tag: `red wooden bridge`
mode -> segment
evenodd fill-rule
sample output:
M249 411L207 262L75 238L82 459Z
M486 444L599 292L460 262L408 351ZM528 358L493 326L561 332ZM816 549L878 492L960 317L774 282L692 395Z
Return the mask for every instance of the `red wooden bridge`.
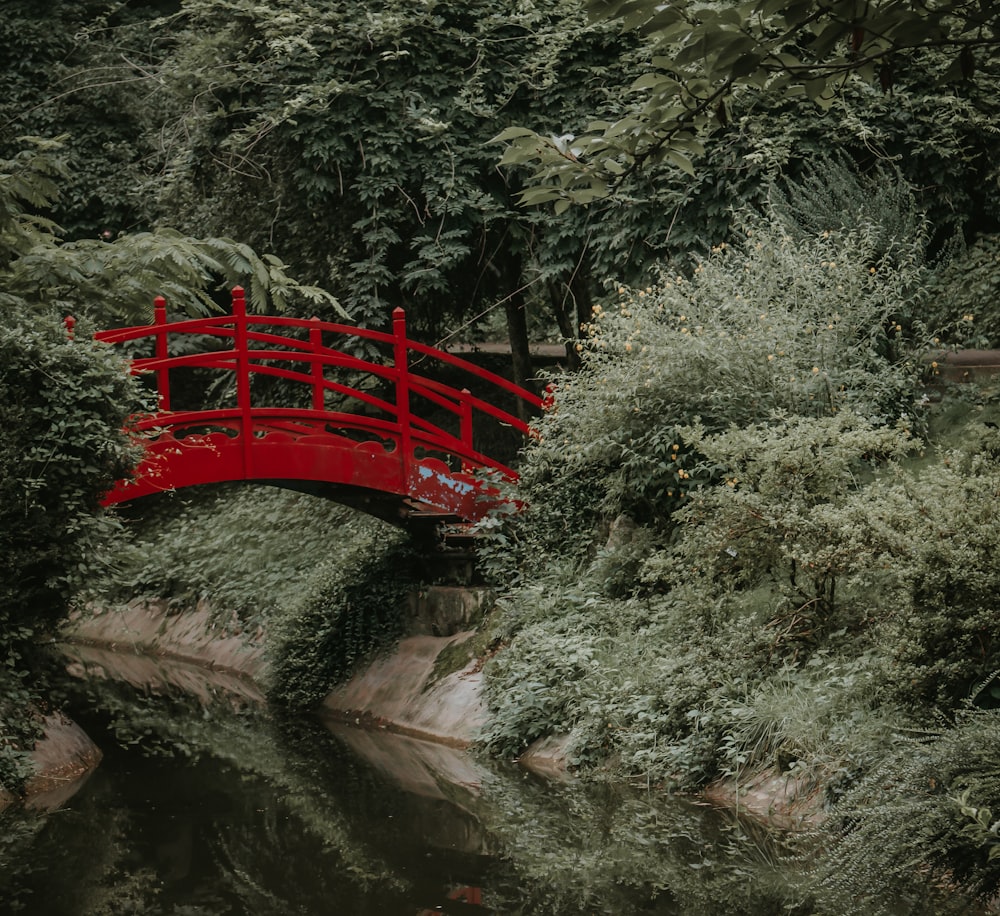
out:
M165 299L156 299L154 324L99 332L96 339L147 352L132 357L132 374L154 376L159 400L158 412L134 419L146 452L133 479L119 481L105 499L105 505L195 485L236 480L259 481L322 494L400 524L419 519L475 521L498 503L498 491L475 472L485 469L515 481L515 472L476 446L483 437L494 443L529 434L527 423L495 402L501 400L516 411L518 400L537 410L542 404L536 395L463 359L407 338L404 310L394 310L392 334L312 319L247 314L243 289L233 289L232 314L168 322ZM231 406L204 410L198 406L208 386L227 393ZM185 397L194 402L190 410L180 405Z

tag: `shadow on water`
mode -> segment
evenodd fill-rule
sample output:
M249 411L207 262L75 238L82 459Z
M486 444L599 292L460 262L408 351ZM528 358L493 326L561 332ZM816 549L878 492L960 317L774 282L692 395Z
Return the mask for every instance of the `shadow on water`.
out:
M97 771L64 807L47 816L7 813L0 819L0 897L4 912L69 916L113 914L367 914L490 913L565 916L643 913L695 916L810 912L792 905L796 892L767 837L754 841L736 820L685 800L635 792L620 786L549 782L513 767L484 762L466 753L382 732L367 732L306 717L284 717L263 707L253 685L196 668L68 646L61 692L65 706L106 754Z

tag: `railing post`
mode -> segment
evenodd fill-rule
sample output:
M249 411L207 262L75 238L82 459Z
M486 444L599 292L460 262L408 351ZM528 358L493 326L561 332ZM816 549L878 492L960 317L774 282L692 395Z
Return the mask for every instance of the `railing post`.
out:
M408 344L406 327L405 312L400 306L393 310L394 360L396 375L396 416L400 434L400 445L403 476L406 487L410 486L410 469L412 454L408 366Z
M320 327L320 320L315 316L310 319L312 326L309 332L310 345L314 356L311 371L313 381L312 406L314 410L321 411L325 409L324 372L324 364L321 358L323 349L322 340L322 331Z
M242 445L243 471L244 477L248 476L252 470L251 457L251 450L253 442L253 431L251 407L249 350L248 343L245 292L241 286L235 286L232 290L232 310L234 318L234 348L236 356L236 373L237 407L241 420L240 436Z
M165 363L169 356L168 350L167 317L167 302L163 296L157 296L154 300L154 323L156 327L155 354L157 360ZM157 369L157 385L159 405L160 410L166 412L171 410L170 401L169 372L165 365Z
M467 388L463 388L461 392L460 409L460 437L463 444L470 451L472 451L473 441L473 416L471 400L471 391ZM463 459L462 466L462 471L468 470Z

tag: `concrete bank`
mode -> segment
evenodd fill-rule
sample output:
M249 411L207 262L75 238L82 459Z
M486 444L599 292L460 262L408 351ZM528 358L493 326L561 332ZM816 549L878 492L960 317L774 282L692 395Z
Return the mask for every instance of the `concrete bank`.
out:
M483 648L476 629L491 606L492 596L483 590L439 586L411 596L411 634L401 640L392 652L382 655L326 696L319 711L325 718L364 730L385 731L455 748L466 748L477 742L489 720L483 685ZM182 613L169 608L165 602L149 602L109 611L76 615L63 633L68 642L112 651L120 661L132 656L136 666L155 656L183 661L237 679L246 685L246 696L261 698L261 682L267 675L264 634L232 631L212 622L212 611L206 604ZM707 801L748 815L777 828L794 829L814 825L822 816L822 790L782 774L764 771L712 784L703 793ZM520 757L521 765L551 779L571 779L568 736L555 735L537 740ZM99 668L100 656L77 653L75 663ZM145 669L135 677L150 678Z
M201 600L194 608L181 610L171 608L166 601L135 601L126 606L109 609L91 608L72 612L61 636L68 641L99 646L126 654L147 655L171 658L241 675L259 681L265 676L264 631L247 632L235 625L228 627L217 622L208 603Z
M61 713L56 712L43 717L41 724L42 734L31 753L29 760L33 772L25 782L23 799L19 799L0 786L0 811L20 801L30 810L46 811L58 809L82 786L101 760L102 752L78 725Z
M473 647L473 637L493 599L486 590L443 586L428 588L410 597L410 632L391 653L376 658L372 664L332 692L322 703L322 714L347 723L374 727L463 748L475 741L488 715L482 695L482 667ZM219 623L208 604L201 601L195 608L181 611L171 608L166 601L136 601L122 608L77 610L65 626L61 637L69 643L113 651L124 661L146 657L173 659L244 678L258 686L266 680L265 635L260 629L250 632Z
M394 652L376 660L371 666L331 693L321 706L324 716L350 724L383 729L454 747L467 747L476 739L488 713L482 697L482 673L471 649L471 638L491 599L487 593L477 590L443 587L427 589L411 597L412 635L402 640ZM66 662L69 672L81 676L102 676L104 666L136 684L156 683L158 676L184 680L177 685L194 694L220 689L251 702L263 702L262 684L267 675L264 631L249 631L219 623L205 601L191 609L177 610L164 601L138 601L113 609L92 608L73 612L60 635L67 644ZM33 773L26 782L22 800L0 788L0 810L20 801L28 808L55 809L67 801L100 762L102 752L76 724L56 712L42 721L43 734L29 757ZM190 675L181 665L164 674L157 668L157 658L198 666L206 676ZM115 656L102 667L102 653Z

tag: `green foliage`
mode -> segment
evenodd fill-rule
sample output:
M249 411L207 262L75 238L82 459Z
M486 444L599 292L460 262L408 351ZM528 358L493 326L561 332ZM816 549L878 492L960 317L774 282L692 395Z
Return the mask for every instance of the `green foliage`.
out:
M877 82L883 92L911 88L896 76L913 66L924 89L938 81L973 80L986 55L989 67L1000 37L997 13L977 4L934 3L916 8L900 3L836 3L817 10L805 3L792 4L753 0L718 5L691 0L669 4L596 0L588 5L595 20L620 20L624 30L640 32L653 50L651 66L632 83L635 102L603 120L593 120L580 135L545 136L523 127L509 129L497 138L508 143L503 163L529 166L532 171L521 199L526 203L556 202L557 210L602 197L648 162L664 162L694 177L706 150L706 139L730 123L730 107L746 95L765 98L803 96L823 112L851 90L865 91ZM925 54L928 43L939 51L935 56Z
M879 677L882 693L926 716L927 706L951 712L974 692L975 685L1000 665L995 639L996 541L993 519L998 482L993 468L996 443L992 427L969 425L969 445L947 449L909 469L897 461L915 447L907 430L870 429L843 413L833 420L797 420L769 428L755 427L693 441L710 466L722 473L725 485L700 490L676 516L684 534L674 547L650 553L642 572L643 583L718 615L719 608L764 607L772 655L808 653L843 633L861 634L885 662ZM888 470L872 476L876 467L888 461ZM993 704L989 691L979 701Z
M701 603L707 612L721 604L739 605L743 590L769 591L773 653L799 653L805 646L824 642L834 630L859 627L871 612L866 593L878 588L882 556L902 550L907 541L910 513L880 495L880 487L868 484L877 465L900 458L913 447L908 434L898 429L876 429L848 413L829 418L792 420L767 426L753 426L712 437L691 436L692 444L705 458L706 465L724 477L724 483L697 491L675 517L684 530L678 545L647 560L642 576L647 585L684 595L693 606Z
M121 508L132 536L127 566L108 578L94 583L93 595L122 603L133 598L166 599L178 608L191 607L203 599L222 614L236 614L245 626L266 622L278 610L300 599L303 585L325 560L347 563L355 541L366 544L376 541L387 526L337 503L279 488L241 483L228 483L168 494Z
M950 332L942 336L945 343L958 347L970 347L992 348L1000 344L1000 310L996 307L1000 299L1000 235L994 233L981 236L968 246L963 246L934 274L928 287L928 311L930 319Z
M587 317L595 280L608 274L635 276L669 235L681 189L641 182L628 206L610 205L597 212L567 214L558 221L514 206L518 183L497 171L491 136L529 111L553 123L572 122L581 110L619 101L633 66L634 42L619 39L610 25L590 25L576 0L547 0L525 4L436 4L426 8L394 0L376 8L356 0L333 7L297 0L274 8L252 2L214 3L186 0L174 14L148 21L153 9L127 10L94 1L84 9L55 9L73 39L46 40L43 23L50 13L23 6L8 26L13 40L32 49L30 78L16 80L24 93L11 101L11 116L26 130L49 136L64 121L68 148L84 172L59 210L74 239L92 239L105 228L127 235L170 224L193 236L215 235L277 252L297 275L336 290L357 321L380 327L397 304L407 309L412 327L434 338L485 334L499 326L527 348L520 322L524 315L541 334L575 336L578 322ZM292 308L330 318L332 303L299 301ZM527 363L518 370L522 381L532 376Z
M547 554L548 569L509 595L495 634L511 644L487 668L493 723L486 742L499 753L516 754L532 740L554 732L570 734L575 762L587 766L611 761L616 770L648 779L698 783L719 774L773 767L819 778L835 793L878 761L898 724L923 722L971 701L994 707L998 693L991 679L1000 664L997 644L995 495L1000 488L994 468L997 443L993 428L985 425L964 449L945 449L917 460L908 457L921 444L903 427L876 427L846 411L827 417L790 417L710 436L685 428L685 439L700 456L703 480L672 518L677 527L671 537L617 521L606 544L591 560Z
M406 305L423 325L438 330L458 312L471 313L516 289L546 227L538 219L516 215L506 181L495 170L495 153L484 144L520 110L543 107L557 120L567 108L605 95L596 77L607 69L621 71L620 50L601 47L609 29L588 26L579 6L560 0L513 6L482 3L418 8L399 2L384 3L376 10L355 1L331 9L302 1L278 11L252 3L221 4L186 0L181 14L158 24L172 45L149 70L158 77L148 85L159 101L156 121L146 118L146 132L171 138L156 154L163 171L150 170L147 186L158 213L166 213L186 229L234 234L237 226L249 228L251 244L276 241L297 270L344 291L345 304L360 321L381 325L392 305ZM566 272L561 263L552 265L539 285ZM568 253L570 267L579 259L579 237Z
M301 285L287 275L284 264L273 255L259 255L246 245L226 238L194 239L169 229L122 235L114 239L62 240L62 229L43 214L58 204L60 188L70 174L60 141L24 140L24 148L9 160L0 160L0 306L7 312L73 314L102 324L148 320L155 295L166 295L174 308L200 315L218 308L212 296L227 285L244 284L249 292L251 308L265 312L270 304L282 310L295 298L341 310L335 299L320 289Z
M720 765L724 774L739 779L762 771L784 773L791 780L798 779L824 801L833 802L895 744L901 715L897 709L879 700L880 665L873 652L853 656L824 649L814 653L804 665L784 664L747 688L743 695L719 712L726 724L720 747Z
M53 623L75 591L103 564L109 563L120 524L100 508L99 498L119 479L131 472L139 453L124 431L125 419L141 405L140 395L117 354L82 334L71 341L62 326L45 320L28 324L0 323L0 418L5 434L0 442L0 565L0 628L8 645L22 628L36 632Z
M717 725L710 713L717 687L715 647L693 638L686 651L665 636L672 626L666 608L644 608L631 601L614 601L566 587L548 599L539 585L534 594L525 588L509 602L506 625L516 627L516 636L487 666L487 687L492 717L483 742L493 753L514 757L533 741L554 733L570 736L570 763L588 768L613 759L616 771L652 782L668 780L687 785L705 780L716 768ZM729 667L743 664L730 657Z
M171 0L156 0L138 5L109 0L54 0L42 6L29 0L7 0L0 28L0 62L6 90L0 102L0 156L12 156L20 149L19 136L64 137L66 153L73 167L61 182L61 204L58 220L75 240L149 227L138 222L142 208L140 171L149 148L136 136L141 109L129 100L146 79L144 72L153 46L148 23L174 4ZM108 40L113 36L121 39L120 47Z
M38 692L22 669L19 656L14 654L17 650L10 645L15 634L7 633L4 649L6 664L0 666L0 787L15 794L21 791L24 781L32 772L30 752L41 732L40 718L36 713L39 698ZM28 632L21 634L22 639L28 636Z
M833 229L845 233L863 233L871 262L896 265L921 265L929 233L929 219L920 208L914 189L898 168L891 170L883 165L862 174L841 154L838 158L827 154L808 160L794 180L785 179L771 189L769 203L780 223L797 239L804 240L818 237Z
M773 766L823 773L826 780L845 778L871 760L885 732L886 714L878 709L886 672L868 650L870 618L881 594L895 598L896 579L884 570L886 558L907 553L914 515L897 502L891 476L880 482L875 468L907 453L913 445L905 431L871 425L846 412L827 417L785 419L709 437L688 429L686 438L718 481L693 490L674 517L678 527L671 540L619 522L608 542L582 574L583 584L572 586L550 571L536 587L521 587L510 598L505 623L512 644L488 668L494 722L488 742L507 754L550 732L569 732L579 764L613 759L617 768L648 779L700 783L721 772Z
M4 308L0 322L0 408L6 435L0 449L0 509L7 517L0 540L0 560L7 570L0 593L0 605L8 615L14 607L38 605L37 620L51 622L102 556L102 542L116 531L117 523L99 509L99 498L130 470L138 455L123 431L126 418L144 406L117 353L90 340L88 327L79 326L74 341L49 316L64 309L109 320L120 307L125 312L148 308L153 294L167 285L177 289L190 282L198 295L213 275L236 276L245 268L264 275L257 292L280 288L250 249L217 239L196 241L171 233L103 242L62 243L56 225L38 214L53 204L66 171L56 143L37 141L10 160L0 162L0 303Z
M361 662L378 650L387 648L403 635L407 609L406 596L417 576L416 557L399 537L387 538L383 535L376 539L355 541L346 564L326 560L317 567L298 600L288 608L270 632L271 671L267 693L271 699L284 705L299 707L313 707L339 682L347 678Z
M75 166L57 215L75 239L94 240L105 227L129 237L169 223L196 237L214 235L276 252L296 273L337 291L358 321L381 326L394 305L407 307L413 327L434 338L495 333L498 326L526 346L519 323L524 309L535 333L574 339L605 276L636 283L653 257L703 249L728 237L732 211L762 204L769 179L798 175L803 163L831 149L842 149L866 168L881 159L897 161L934 217L936 243L958 230L996 229L995 158L996 107L987 34L974 40L975 73L959 85L938 85L933 76L954 64L953 31L935 6L916 30L946 41L942 47L899 53L913 41L894 30L915 25L907 10L882 4L864 13L880 21L860 24L844 6L824 10L811 22L801 22L802 10L761 4L743 35L736 22L755 4L676 4L649 28L678 45L658 48L633 29L619 36L613 3L588 23L578 3L556 0L524 4L438 5L424 9L393 0L375 10L357 1L330 8L300 0L273 9L262 4L185 1L159 19L155 4L133 9L101 0L45 8L16 1L4 25L19 56L9 62L12 95L4 102L18 131L50 136L63 132ZM739 56L743 66L778 40L767 28L784 19L807 40L810 28L864 28L861 48L874 48L876 26L893 46L893 95L883 95L863 79L845 78L822 115L811 100L820 85L809 77L810 92L790 98L777 62L762 93L741 70L722 109L705 109L706 126L696 132L697 108L656 110L656 89L629 88L643 71L660 71L676 49L672 78L695 93L700 56L725 70L725 47L763 41ZM560 168L585 171L578 196L594 197L591 180L616 185L618 197L552 218L514 206L524 186L520 175L498 172L489 139L517 124L515 142L531 160L549 147ZM781 54L796 54L804 67L843 60L826 35L818 46L787 33ZM694 177L669 161L653 168L649 161L673 117L686 126L663 149L688 158L704 145ZM596 116L618 129L598 130L592 158L571 137ZM335 305L295 294L292 309L328 317ZM643 170L630 167L645 145L651 150ZM526 361L517 363L519 380L532 376ZM650 4L632 4L638 22ZM871 66L864 54L849 69Z
M114 575L90 584L87 594L95 600L125 602L135 598L166 599L179 613L205 600L220 626L250 631L266 630L271 670L269 689L272 699L289 706L312 706L372 650L383 647L400 636L405 620L405 595L418 573L404 532L334 502L272 487L228 484L144 501L130 512L131 543Z
M528 507L509 527L504 548L516 550L522 584L508 595L495 635L510 644L487 668L493 725L486 741L507 755L552 732L569 734L574 760L656 780L699 783L717 775L770 767L818 776L837 792L880 758L894 722L918 720L927 701L951 712L997 667L991 606L995 545L990 526L994 443L988 427L965 448L939 451L923 442L926 400L919 387L928 335L920 323L922 221L903 186L848 185L842 167L832 163L829 192L814 181L776 197L774 223L752 222L739 245L720 245L688 274L671 272L646 290L619 289L614 305L597 309L582 347L582 372L561 380L522 468ZM821 203L854 201L847 213ZM917 233L910 247L899 232Z
M887 609L882 644L890 665L889 682L900 699L919 709L934 708L949 712L976 693L976 686L1000 665L1000 645L995 638L1000 617L995 599L1000 582L1000 567L997 563L998 539L995 523L995 503L1000 483L995 461L1000 443L993 426L982 426L978 444L945 451L939 461L921 470L905 492L910 511L907 548L895 556L904 600ZM991 687L977 698L988 706L998 703Z
M532 531L516 540L528 569L565 543L585 555L597 521L625 513L640 521L663 525L695 486L719 475L701 460L691 425L696 419L707 432L766 422L774 415L829 417L847 409L875 424L913 423L917 420L916 384L924 369L919 353L928 336L914 315L913 299L921 286L920 240L904 255L901 243L889 243L885 228L898 224L899 211L891 209L848 230L836 224L810 236L779 221L749 220L739 244L720 244L687 275L664 270L656 286L630 290L620 286L606 306L594 305L594 319L580 345L583 369L558 381L553 407L538 424L538 440L527 449L521 487L530 508L516 523ZM907 197L902 193L892 198L905 208Z
M1000 771L996 765L1000 748L1000 717L994 711L965 714L954 727L922 740L913 739L900 743L846 798L828 829L834 844L827 865L817 870L817 880L830 911L845 914L898 912L888 903L897 894L909 902L912 914L966 913L995 899L1000 887L1000 864L997 857L997 824L991 812L1000 810Z
M140 394L115 353L85 337L70 341L62 325L42 319L23 324L8 316L0 320L0 474L0 784L16 790L27 773L26 756L39 732L37 719L38 687L26 672L33 666L35 645L64 613L73 595L96 573L116 564L116 551L123 542L119 520L101 510L99 499L116 480L130 473L139 455L123 429L127 417L141 406Z

